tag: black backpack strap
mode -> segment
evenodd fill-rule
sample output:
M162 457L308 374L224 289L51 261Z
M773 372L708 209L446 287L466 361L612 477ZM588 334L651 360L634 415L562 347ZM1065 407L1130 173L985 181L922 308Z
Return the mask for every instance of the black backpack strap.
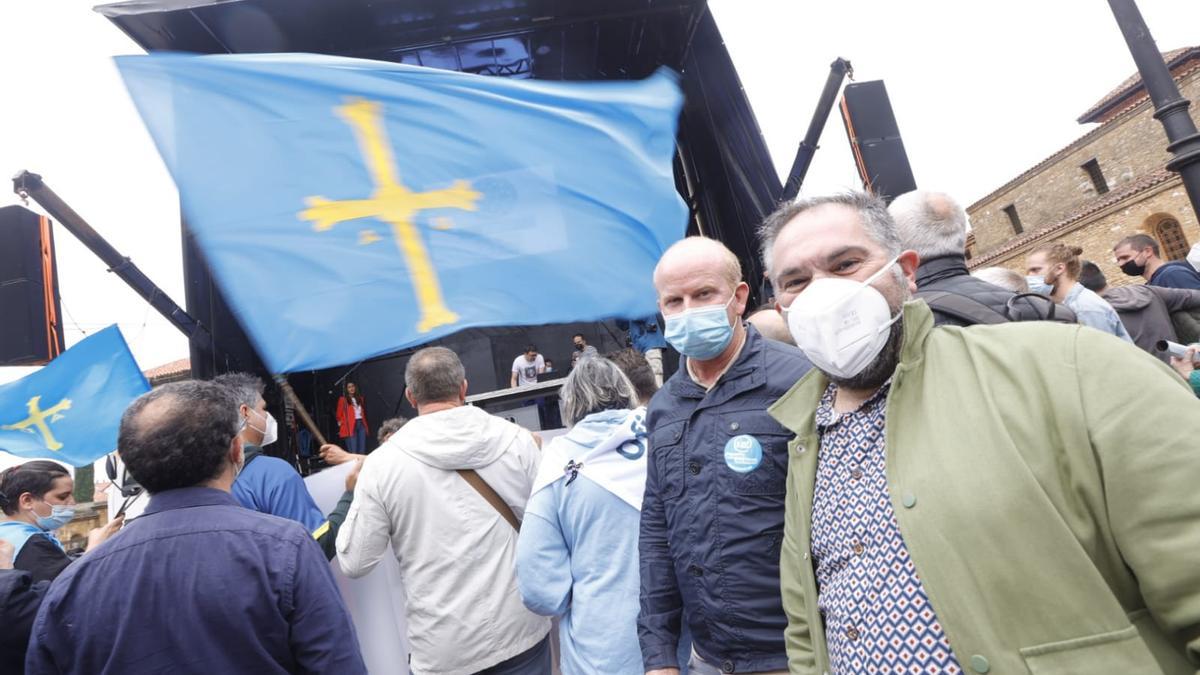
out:
M917 296L925 301L933 310L953 317L963 322L967 325L1008 323L1009 318L983 303L964 295L943 291L918 291Z
M1007 301L1006 311L1013 321L1036 321L1040 320L1071 324L1077 323L1077 318L1073 311L1064 304L1056 303L1047 295L1038 293L1026 292L1016 294Z

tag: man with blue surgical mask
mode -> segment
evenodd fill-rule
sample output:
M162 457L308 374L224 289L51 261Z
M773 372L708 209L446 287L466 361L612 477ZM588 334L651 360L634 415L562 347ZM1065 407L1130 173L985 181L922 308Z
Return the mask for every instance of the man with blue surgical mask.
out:
M919 255L903 248L884 201L862 192L803 200L782 206L760 229L763 260L796 341L816 367L770 409L770 414L796 435L790 446L786 521L780 565L789 667L793 674L849 675L871 671L965 673L1055 672L1192 673L1200 645L1200 512L1200 464L1195 461L1195 439L1200 436L1200 404L1167 367L1133 346L1091 329L1045 321L934 328L934 315L923 300L912 298Z
M790 432L767 415L766 409L811 367L796 348L765 338L741 320L750 293L736 256L718 241L692 236L666 250L653 274L660 310L665 319L664 336L685 361L652 399L648 409L649 457L639 537L641 597L638 630L644 668L651 674L679 673L676 651L686 627L692 634L691 673L787 673L783 634L786 622L779 594L779 562Z

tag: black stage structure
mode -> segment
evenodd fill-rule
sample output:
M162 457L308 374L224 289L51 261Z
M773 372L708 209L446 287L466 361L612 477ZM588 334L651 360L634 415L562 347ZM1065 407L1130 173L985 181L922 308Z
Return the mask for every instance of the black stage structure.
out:
M691 209L688 233L718 238L738 255L755 294L762 275L754 229L780 198L782 186L713 16L703 0L136 0L99 6L97 10L149 52L163 50L208 53L312 52L399 62L506 77L563 80L641 79L664 65L681 73L686 99L680 122L675 168L677 188ZM572 333L581 332L602 352L624 346L624 334L610 323L471 329L431 342L451 348L463 358L473 393L507 387L510 362L531 341L560 368L569 364ZM191 343L191 364L194 377L206 378L235 369L268 375L222 295L184 221L184 266L187 311L212 334L211 344ZM368 417L374 425L393 414L414 415L403 397L403 369L412 350L344 367L290 374L289 380L328 437L337 438L333 413L341 381L348 376L366 392ZM267 399L282 421L282 396L272 385ZM281 441L270 449L280 455L289 450L288 429L281 428Z

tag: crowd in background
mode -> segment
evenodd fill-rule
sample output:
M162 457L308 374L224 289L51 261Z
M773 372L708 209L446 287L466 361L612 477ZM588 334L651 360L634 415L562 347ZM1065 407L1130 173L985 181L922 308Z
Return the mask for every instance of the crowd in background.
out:
M1080 249L1060 242L1030 251L1025 272L967 269L965 212L947 195L915 191L891 203L859 193L804 199L781 206L760 228L762 263L775 295L755 308L737 257L718 241L690 236L665 251L653 275L661 315L628 322L635 348L602 356L580 334L560 394L564 433L549 440L467 403L467 380L460 356L442 346L420 349L405 366L405 396L418 415L381 424L378 449L364 457L367 422L360 392L349 382L338 404L340 445L320 449L328 463L355 462L336 509L321 514L293 467L262 452L278 435L258 378L241 373L164 385L140 397L123 415L118 449L130 473L153 495L144 516L94 532L85 551L63 551L52 532L71 517L71 477L51 462L30 462L0 474L0 593L6 601L0 668L27 673L240 672L365 673L352 622L326 562L333 559L350 578L364 576L389 556L396 559L406 591L410 671L421 674L676 673L1053 672L1192 673L1200 656L1200 462L1200 375L1194 365L1200 315L1200 273L1185 262L1162 262L1156 241L1140 234L1119 239L1112 251L1123 272L1147 283L1114 287ZM511 387L533 384L551 367L531 344L513 361ZM683 356L678 371L663 381L662 352L669 346Z

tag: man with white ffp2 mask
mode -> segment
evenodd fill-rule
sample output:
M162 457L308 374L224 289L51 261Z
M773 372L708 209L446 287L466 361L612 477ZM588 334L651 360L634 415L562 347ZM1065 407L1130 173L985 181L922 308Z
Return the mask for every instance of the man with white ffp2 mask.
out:
M689 673L786 673L783 630L787 622L779 600L779 546L782 534L788 431L767 415L766 408L811 367L794 347L766 339L740 319L750 294L737 257L716 240L692 236L671 246L659 261L654 277L666 340L684 356L681 366L652 399L647 412L649 451L639 539L641 595L638 631L644 669L657 675L680 672L677 651L689 628L693 637Z
M1110 335L1073 325L1039 322L937 328L925 302L911 299L918 254L903 250L884 201L861 193L802 200L785 206L768 218L760 232L766 268L795 339L817 368L770 408L770 414L796 435L789 448L787 514L780 565L790 672L809 675L861 673L878 662L903 672L1195 672L1187 657L1200 651L1200 501L1200 465L1194 461L1195 438L1200 434L1200 403L1159 361Z
M315 536L327 520L309 494L302 478L292 466L282 459L263 455L263 448L277 440L277 422L267 410L263 396L264 384L258 377L245 373L229 373L216 377L213 381L230 389L238 400L245 459L232 487L233 496L247 508L297 521Z

